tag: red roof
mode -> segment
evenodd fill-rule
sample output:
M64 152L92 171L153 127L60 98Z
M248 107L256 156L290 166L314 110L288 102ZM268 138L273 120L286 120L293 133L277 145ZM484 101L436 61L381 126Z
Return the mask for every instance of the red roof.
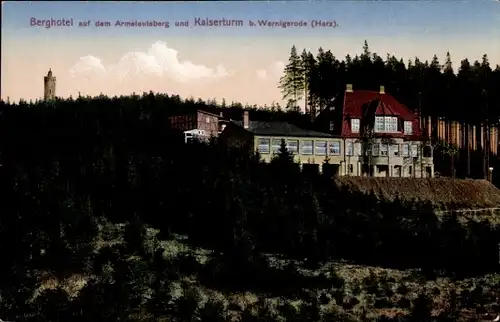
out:
M413 137L421 134L419 125L418 116L396 100L393 96L387 93L382 94L377 91L355 90L351 92L345 92L343 108L342 136L355 137L359 136L359 133L352 133L349 120L355 118L362 119L369 104L376 104L375 116L396 116L403 121L413 121ZM400 137L405 137L402 133L395 133L391 136Z

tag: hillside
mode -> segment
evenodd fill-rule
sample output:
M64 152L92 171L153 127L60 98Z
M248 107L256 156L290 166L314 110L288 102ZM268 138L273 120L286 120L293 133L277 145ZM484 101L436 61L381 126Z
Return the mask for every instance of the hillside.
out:
M330 177L305 175L284 152L267 165L259 157L219 145L217 141L187 144L162 121L174 110L203 104L151 93L146 95L118 98L98 97L14 105L2 102L0 117L2 160L2 215L0 219L0 318L9 321L331 321L386 321L401 315L412 321L423 321L433 316L439 321L473 320L473 316L499 311L499 271L498 250L500 226L490 218L450 213L443 216L424 198L390 198L395 190L387 183L372 193L360 183L358 189L339 189ZM459 201L469 186L474 187L476 202L464 195L463 200L478 205L496 202L497 189L480 181L468 183L455 182L455 190L444 181L419 192L428 198L434 188L440 189L441 200ZM418 185L414 182L398 190L418 196ZM448 188L455 193L450 197L445 194Z
M456 321L469 321L488 312L497 313L500 294L500 274L492 274L481 277L460 279L442 278L430 278L418 269L402 271L342 262L329 262L313 267L303 262L266 254L258 264L259 272L233 273L234 278L247 279L240 290L234 288L230 281L210 280L209 275L221 277L228 268L212 264L222 256L213 251L190 246L185 236L174 235L168 240L157 239L159 231L149 228L145 230L144 255L122 254L131 269L143 266L148 256L161 251L165 262L169 262L169 270L176 271L176 277L168 279L168 291L161 296L169 301L163 303L165 312L172 310L186 300L194 301L190 311L184 313L194 318L244 321L267 314L273 317L276 322L280 318L302 320L316 316L326 321L332 320L361 321L399 317L415 318L415 305L423 305L434 316ZM80 298L93 283L106 284L109 277L105 272L99 275L74 275L61 279L48 275L41 274L41 286L34 292L32 301L36 302L51 291L63 290L69 300ZM124 233L126 224L108 224L100 225L100 233L95 242L95 254L102 253L108 247L125 247ZM149 301L155 286L145 278L135 281L133 296ZM134 321L148 321L152 316L152 312L146 308L135 312ZM248 280L253 279L259 287L253 286ZM269 277L274 280L268 284ZM164 318L169 319L166 313Z

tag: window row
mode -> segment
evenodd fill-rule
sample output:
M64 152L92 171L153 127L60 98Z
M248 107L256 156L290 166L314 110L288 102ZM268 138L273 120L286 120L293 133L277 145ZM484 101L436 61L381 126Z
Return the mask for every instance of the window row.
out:
M287 150L295 154L310 155L340 155L340 141L306 140L285 140ZM372 156L400 156L401 152L403 157L418 157L419 146L416 144L410 144L408 143L402 144L402 151L400 151L400 144L386 144L378 143L376 144L372 144L371 148ZM275 154L280 152L282 140L280 139L276 139L260 138L258 144L258 153L267 154L271 152ZM345 154L348 156L362 156L362 148L361 143L355 142L346 142L346 149ZM365 152L367 156L369 152L368 148Z
M403 157L418 157L419 153L418 154L419 146L416 144L412 144L406 143L402 145L402 152L399 144L385 144L379 143L381 144L372 144L372 156L401 156L401 152Z
M403 157L418 157L418 152L419 146L416 144L412 144L406 143L402 145L402 152L399 144L387 144L377 143L371 145L372 156L401 156L401 152ZM346 142L346 155L349 156L355 155L356 156L361 156L362 154L361 143ZM369 155L369 147L365 151L365 155Z
M398 132L398 118L391 116L376 116L375 119L375 126L374 131L377 133L393 133ZM410 121L404 121L403 129L405 135L413 135L413 123ZM360 133L360 119L351 119L351 133Z
M307 140L285 140L287 150L295 154L310 155L340 155L340 141ZM266 154L272 152L274 154L278 153L281 148L282 139L276 139L260 138L258 141L258 152L262 154Z
M401 152L403 157L418 157L418 144L411 144L407 143L403 144L403 150L404 151L400 151L400 144L390 144L390 145L379 143L381 144L374 144L372 147L372 156L401 156Z

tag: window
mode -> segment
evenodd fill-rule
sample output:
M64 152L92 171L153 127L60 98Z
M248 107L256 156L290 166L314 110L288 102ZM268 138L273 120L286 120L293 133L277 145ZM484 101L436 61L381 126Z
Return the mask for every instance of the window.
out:
M346 155L351 156L353 155L353 142L347 142L346 145Z
M398 144L394 144L390 146L390 149L391 155L398 156L399 156L399 146Z
M261 153L269 153L270 151L270 139L264 138L260 138L258 142L258 152Z
M359 133L360 129L360 120L358 119L351 119L351 129L352 133Z
M423 157L432 157L432 147L427 145L425 147L424 145L423 153Z
M412 174L412 166L409 166L408 172L411 177Z
M333 142L329 142L329 152L328 150L329 155L340 155L340 142L336 141L331 141Z
M375 132L384 132L384 117L375 117Z
M397 132L398 130L398 121L397 117L387 116L379 116L375 117L375 132L386 132L390 133Z
M272 142L272 150L274 154L279 153L279 151L281 147L281 139L273 139Z
M315 141L315 154L318 155L326 155L326 151L327 143L326 141Z
M379 156L380 145L378 144L373 144L372 149L372 156Z
M362 154L361 147L361 143L358 142L354 144L354 155L359 156L363 155Z
M418 157L418 145L414 144L411 147L411 156L414 157Z
M289 151L295 154L299 153L298 152L298 140L289 140L287 141L287 145L288 151Z
M349 173L352 173L350 174L354 173L354 168L352 164L349 164Z
M300 148L301 154L305 155L309 155L313 154L313 141L311 140L307 140L305 141L301 141L301 145Z
M397 117L386 117L385 122L389 124L387 126L386 124L387 132L397 132L398 130L398 121Z
M403 144L403 156L407 157L408 155L409 157L409 144Z
M387 156L388 154L388 148L387 144L380 144L380 155L383 156Z
M412 135L413 133L413 123L410 121L404 121L404 134L407 135Z
M206 117L206 123L210 123L210 117Z

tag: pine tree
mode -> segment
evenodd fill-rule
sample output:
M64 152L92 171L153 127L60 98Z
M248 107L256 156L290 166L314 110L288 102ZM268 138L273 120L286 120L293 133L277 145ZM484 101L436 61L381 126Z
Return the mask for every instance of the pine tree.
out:
M280 148L276 157L277 160L281 162L288 163L288 162L293 163L293 153L288 150L287 145L284 139L281 140Z
M325 51L321 48L319 48L317 58L318 74L317 72L318 83L315 87L319 101L319 106L320 112L331 105L331 103L337 92L340 88L339 87L338 67L336 63L336 59L331 51ZM342 88L344 85L342 83Z
M280 79L279 86L283 95L283 99L288 101L287 108L291 109L295 109L297 106L297 102L303 97L304 85L305 87L304 81L301 60L298 54L295 46L292 46L291 52L288 63L285 68L284 76Z
M456 79L452 65L451 56L449 52L447 52L445 62L443 66L443 81L442 79L443 85L444 99L449 102L448 107L446 111L452 119L457 119L457 112L455 107L457 98L454 94L454 90L456 85Z
M433 58L430 64L430 67L433 69L437 70L441 70L442 66L441 66L438 58L436 54L434 54Z
M482 61L481 66L490 70L491 72L491 69L489 61L487 54L484 54L482 57Z
M292 152L288 150L287 145L283 138L281 141L280 147L277 154L273 158L271 162L272 165L275 166L276 172L278 172L287 176L295 172L296 168L297 170L296 164L294 161L294 156Z
M447 51L445 63L443 67L443 72L446 74L452 74L454 73L453 70L451 58L449 51L448 53Z
M375 59L377 55L370 52L369 46L367 41L365 40L363 47L363 51L360 56L359 67L359 72L363 72L365 74L364 77L360 77L358 85L362 88L367 88L365 89L374 88L378 88L379 85L384 84L380 82L381 74L376 72L372 59Z
M316 105L314 90L317 83L317 66L316 61L314 57L311 53L304 50L301 56L302 69L303 73L304 91L304 109L306 113L310 113L315 110L315 103Z

